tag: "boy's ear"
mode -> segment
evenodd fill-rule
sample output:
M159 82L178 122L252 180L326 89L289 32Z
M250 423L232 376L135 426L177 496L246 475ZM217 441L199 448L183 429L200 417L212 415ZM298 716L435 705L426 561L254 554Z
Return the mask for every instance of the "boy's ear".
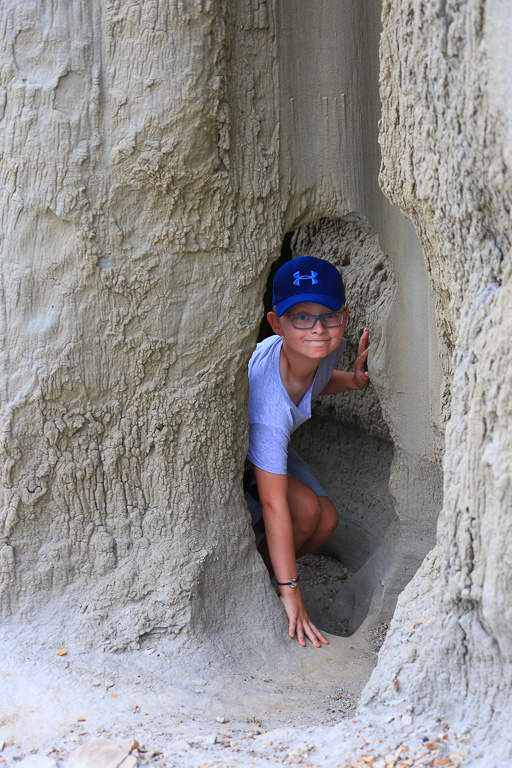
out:
M281 325L279 316L274 311L270 311L267 315L267 319L273 331L276 335L283 336L283 331Z

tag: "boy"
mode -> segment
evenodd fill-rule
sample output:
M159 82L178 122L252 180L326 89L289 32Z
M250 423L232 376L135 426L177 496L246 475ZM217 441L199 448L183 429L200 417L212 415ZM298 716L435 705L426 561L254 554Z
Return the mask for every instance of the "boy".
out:
M298 583L296 559L317 548L331 535L337 524L337 513L333 504L311 473L309 467L288 444L292 432L311 416L311 401L315 396L366 388L369 380L366 364L369 348L367 328L362 335L353 373L333 370L346 345L343 336L348 319L343 282L337 269L330 262L311 256L301 256L286 263L277 271L273 283L273 310L266 315L275 335L258 344L249 364L249 381L250 385L249 416L250 422L248 459L253 465L265 528L265 537L258 548L270 572L274 574L280 590L280 597L288 617L290 638L296 635L300 644L306 646L305 635L317 647L328 642L308 617ZM251 509L254 525L258 520L258 513Z

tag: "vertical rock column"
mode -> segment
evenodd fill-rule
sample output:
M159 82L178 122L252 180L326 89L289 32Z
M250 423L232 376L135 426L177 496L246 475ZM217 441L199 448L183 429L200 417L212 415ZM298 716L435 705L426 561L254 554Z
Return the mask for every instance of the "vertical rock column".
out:
M246 444L245 408L247 393L245 367L257 329L266 262L279 246L276 170L276 111L271 98L275 75L274 24L263 3L188 2L70 0L64 4L9 0L0 7L3 53L0 68L1 228L1 404L0 607L3 614L37 617L36 610L61 610L56 630L74 623L81 643L96 642L115 649L135 647L147 636L185 637L187 628L242 637L244 628L268 632L280 609L262 585L262 565L254 550L240 483Z
M373 677L366 690L366 701L384 699L414 711L431 710L438 717L460 717L465 724L497 729L485 757L492 761L492 744L503 761L511 749L497 738L508 731L501 718L507 718L512 667L511 537L510 512L512 505L510 421L512 396L510 227L512 139L509 78L504 63L511 59L507 40L512 17L503 4L477 1L424 4L396 0L384 3L384 28L381 53L383 171L380 178L386 195L413 220L424 246L433 285L438 299L438 326L452 355L446 362L445 414L449 417L446 433L444 504L438 527L438 546L400 598L396 616Z

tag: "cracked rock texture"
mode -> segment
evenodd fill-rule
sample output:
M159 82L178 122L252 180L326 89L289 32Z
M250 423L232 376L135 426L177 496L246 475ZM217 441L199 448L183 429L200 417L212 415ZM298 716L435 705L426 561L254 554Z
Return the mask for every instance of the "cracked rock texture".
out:
M480 727L488 736L485 765L509 765L512 752L506 724L510 707L512 628L511 573L512 443L510 435L512 391L511 314L511 208L512 115L510 109L510 38L512 14L504 2L472 2L384 2L381 53L381 93L383 104L381 143L383 154L381 185L387 196L411 218L421 239L437 301L437 323L450 354L445 394L451 387L451 400L444 401L448 417L444 463L444 502L438 525L438 545L402 595L376 671L366 689L364 701L378 707L378 701L405 701L413 712L437 709L440 716L458 717L468 727Z
M61 4L15 1L0 6L3 52L0 68L2 180L1 401L0 609L4 616L27 617L42 608L56 632L69 623L79 644L98 643L111 650L137 647L143 638L164 636L180 643L187 629L201 634L205 616L213 638L240 631L245 623L269 633L282 616L254 547L240 484L245 449L246 364L259 320L260 292L268 262L281 246L280 220L267 217L268 208L279 210L275 105L270 97L278 74L273 12L257 2L217 6L208 2L94 2L75 0ZM220 589L229 569L230 589Z

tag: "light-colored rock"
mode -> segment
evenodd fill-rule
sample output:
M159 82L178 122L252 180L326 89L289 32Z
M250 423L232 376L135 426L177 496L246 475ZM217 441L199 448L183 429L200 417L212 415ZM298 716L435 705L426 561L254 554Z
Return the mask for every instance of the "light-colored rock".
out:
M12 265L2 276L2 422L5 426L0 457L4 471L1 489L0 610L4 617L45 603L44 593L62 602L58 621L78 634L79 642L112 650L136 647L155 630L181 646L194 634L219 638L224 627L232 644L234 634L220 617L234 617L245 606L236 622L262 638L286 636L285 622L254 545L240 483L246 444L246 366L257 332L267 268L280 249L283 226L279 203L277 104L267 101L277 79L275 20L272 10L254 14L253 4L233 4L229 25L217 6L197 3L112 3L102 13L87 0L79 0L35 14L32 3L8 0L0 6L5 82L0 151L5 159L1 206L3 213L1 257ZM50 632L64 630L53 621Z
M346 219L343 226L323 223L307 242L329 250L350 242L363 258L351 284L354 317L364 320L369 298L374 342L370 366L376 394L354 410L366 430L391 439L390 496L376 532L377 544L349 595L358 618L383 616L430 546L439 498L439 469L445 426L444 498L437 543L401 596L392 626L363 701L369 711L400 698L404 711L478 721L490 742L488 762L512 756L505 742L512 681L511 496L511 208L512 120L509 43L512 15L505 0L383 1L381 53L381 193L376 182L379 167L377 78L381 7L375 2L304 1L298 14L295 2L177 2L46 3L38 14L30 0L5 0L0 6L2 41L0 92L1 211L0 418L0 612L62 638L70 628L77 644L119 651L162 639L177 652L201 638L205 658L229 652L244 659L255 649L273 660L285 655L286 622L255 548L239 483L247 444L247 362L256 338L267 274L286 232L326 219ZM379 291L368 269L377 254L376 238L392 269L382 267L394 289ZM363 215L371 225L373 245L353 238ZM332 428L349 418L348 408L338 406ZM106 741L115 761L121 748ZM98 755L98 741L89 743L89 755Z
M127 754L129 754L139 747L139 743L136 739L132 738L126 739L120 739L116 740L116 744L118 745L121 750Z
M326 216L340 218L357 210L369 220L394 268L379 270L389 276L387 289L352 294L354 317L364 318L364 300L373 300L375 396L368 395L366 425L395 439L395 506L376 535L378 544L355 592L341 601L341 612L360 594L365 598L352 611L360 624L373 601L372 617L389 615L398 592L430 544L432 510L436 510L435 423L438 417L437 372L417 350L427 348L430 362L438 341L430 329L428 283L420 247L409 224L391 208L378 189L377 99L379 7L367 1L364 23L358 6L328 0L320 14L311 0L297 14L291 0L278 4L230 3L230 10L171 2L159 7L118 4L105 18L83 0L34 18L31 3L9 0L0 7L6 70L4 125L9 127L0 142L6 168L2 197L5 313L2 422L7 425L3 444L2 523L0 609L6 617L46 604L42 594L62 603L48 632L71 630L79 643L115 650L138 647L142 638L162 637L187 648L190 638L215 638L209 653L221 653L223 632L232 652L286 643L286 621L254 546L240 483L247 438L247 362L255 342L266 278L286 230ZM407 515L421 519L406 566L396 554L390 520L408 523ZM375 236L355 245L374 264L378 249ZM413 285L417 300L410 307L395 281ZM307 66L288 66L307 39ZM335 29L347 30L345 45L338 46ZM361 23L366 37L364 49L356 44ZM428 483L430 499L421 498Z
M169 747L170 751L183 752L188 750L192 747L190 743L184 739L177 739L170 742Z
M422 241L437 300L437 324L451 354L445 364L446 450L444 460L444 502L438 528L438 545L402 595L380 661L362 700L373 708L405 696L414 713L437 711L439 717L477 724L486 735L485 766L506 765L512 758L510 743L507 739L512 673L512 590L510 511L512 507L512 442L510 434L512 392L511 231L512 181L509 164L512 156L512 122L510 108L510 48L507 41L512 25L511 9L501 2L419 4L406 0L387 0L383 5L381 93L383 105L380 140L383 152L381 183L386 194L413 221Z
M98 739L89 739L66 759L64 763L64 768L134 768L137 764L137 758L130 755L116 743L103 738Z

